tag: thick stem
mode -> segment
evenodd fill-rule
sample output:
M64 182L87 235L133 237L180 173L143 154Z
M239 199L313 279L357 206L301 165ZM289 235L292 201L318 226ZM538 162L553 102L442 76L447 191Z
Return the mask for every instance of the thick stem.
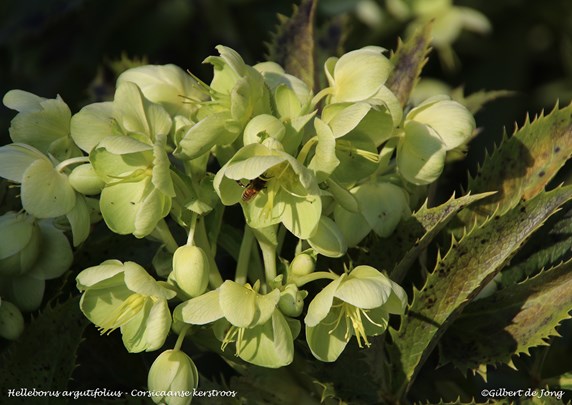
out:
M259 240L259 244L262 252L264 267L266 282L267 284L271 281L275 279L277 275L276 258L276 245L264 242Z
M245 284L247 280L248 271L254 238L254 235L249 226L245 225L243 238L241 244L237 264L235 277L235 281L240 284Z
M187 245L195 245L194 238L197 223L198 215L198 214L193 212L187 240Z

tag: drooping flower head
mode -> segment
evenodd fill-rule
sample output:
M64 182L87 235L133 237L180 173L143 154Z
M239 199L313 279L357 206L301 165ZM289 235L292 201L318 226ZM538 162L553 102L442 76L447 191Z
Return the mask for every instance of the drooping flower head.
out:
M127 262L123 263L117 260L108 260L99 265L83 270L76 278L78 289L83 293L80 303L80 307L85 316L98 327L102 334L108 334L120 327L124 344L129 352L154 351L163 345L170 330L171 322L171 315L166 301L172 298L177 294L165 284L154 279L139 265L133 262Z
M402 177L410 183L421 185L432 183L441 175L445 164L446 152L452 150L469 141L476 126L474 118L470 112L462 105L446 96L435 96L426 100L412 110L406 115L397 150L397 166Z
M298 331L293 332L299 322L292 320L288 321L278 308L281 295L279 290L275 289L266 295L258 292L260 284L251 285L242 285L227 279L219 288L187 301L181 304L175 309L174 317L192 325L203 325L215 323L215 328L222 332L216 336L222 341L222 351L231 343L235 343L237 356L250 363L265 367L274 368L282 367L292 362L294 353L293 340Z
M153 402L158 404L179 405L187 405L191 403L192 397L189 395L183 395L197 388L199 379L198 371L192 359L182 351L176 350L166 350L157 357L149 369L148 378L148 389L153 393L152 398Z
M377 336L386 330L390 314L403 314L407 300L406 292L398 285L374 268L366 265L361 265L354 268L349 274L345 273L325 287L310 303L305 319L306 329L306 338L310 348L315 357L323 361L331 362L336 360L345 348L352 336L356 337L359 347L369 346L368 336Z

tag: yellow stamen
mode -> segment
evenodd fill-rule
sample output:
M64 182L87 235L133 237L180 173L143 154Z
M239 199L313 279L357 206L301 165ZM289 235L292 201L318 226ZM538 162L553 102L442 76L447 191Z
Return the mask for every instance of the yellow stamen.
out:
M136 293L134 293L114 309L109 315L98 327L101 334L109 334L115 330L128 322L136 316L144 307L147 299L152 298Z

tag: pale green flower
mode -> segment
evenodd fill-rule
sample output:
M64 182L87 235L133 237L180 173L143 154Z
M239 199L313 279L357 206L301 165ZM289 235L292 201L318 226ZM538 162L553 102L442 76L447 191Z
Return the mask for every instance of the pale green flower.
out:
M322 205L317 180L311 171L298 162L294 157L283 151L269 148L261 144L254 143L245 146L234 155L217 173L214 180L214 187L223 204L232 205L241 202L247 223L254 228L262 228L282 222L287 229L299 238L306 239L315 232L320 218Z
M21 198L23 208L29 213L38 218L52 218L64 215L71 211L76 203L76 192L69 183L68 176L59 170L50 159L41 152L33 147L25 144L14 143L0 147L0 176L21 184Z
M10 211L0 216L0 276L11 276L24 274L30 270L36 262L39 252L41 240L40 231L34 217L26 214Z
M258 293L259 283L252 286L248 284L242 285L227 279L217 290L209 292L180 304L175 310L174 317L192 325L205 325L215 322L224 329L221 338L223 351L229 343L234 342L236 347L235 355L248 362L262 367L277 368L292 363L294 351L292 327L289 322L298 322L292 320L288 321L277 307L281 294L279 290L275 289L265 295Z
M470 112L462 105L446 96L436 96L428 99L410 111L405 118L402 133L398 144L397 155L397 164L400 174L409 182L418 185L430 184L439 177L443 170L447 152L469 141L476 126L474 118Z
M73 253L67 237L53 225L51 220L36 221L31 217L23 213L16 215L9 213L0 218L8 219L7 223L12 223L11 230L12 234L3 233L0 237L2 247L0 251L9 252L18 246L17 240L10 240L18 236L20 241L25 241L31 231L32 235L22 253L30 256L19 256L20 264L19 273L13 273L0 281L1 286L0 292L23 311L33 311L38 309L41 305L45 289L45 281L59 277L70 268L73 260ZM6 263L0 260L0 264L5 270L18 258L17 254L10 257Z
M198 371L192 359L182 351L178 350L166 350L157 357L149 369L148 378L148 390L156 394L151 397L153 401L158 404L175 405L187 405L191 403L193 390L197 388L199 379ZM174 395L166 395L171 392Z
M16 143L24 143L34 147L43 153L52 155L55 159L62 161L68 158L81 155L81 152L73 142L70 136L70 125L71 113L69 108L59 95L54 99L47 99L22 90L10 90L3 98L4 106L19 112L13 119L9 130L12 141Z
M400 123L403 112L397 97L384 85L394 67L389 59L382 54L386 49L375 46L368 46L363 48L346 53L339 58L332 57L327 60L324 66L329 86L315 96L314 103L327 95L326 102L328 104L364 102L372 106L383 107L389 112L396 127Z
M207 100L208 96L202 89L198 81L189 74L176 65L169 64L167 65L150 65L140 66L126 70L117 78L117 86L119 86L124 82L131 82L136 84L140 89L145 98L164 107L167 112L173 117L177 115L182 115L191 118L195 115L199 107L199 103Z
M221 56L210 56L204 61L213 65L214 73L210 86L202 83L203 90L210 95L210 100L201 103L196 118L196 123L190 122L184 127L185 131L178 142L174 155L187 159L194 159L210 151L213 147L231 144L237 139L249 121L257 115L271 113L270 96L268 89L261 74L251 66L247 65L239 54L231 48L220 46L216 47Z
M171 200L175 195L169 159L167 153L167 137L170 132L172 123L168 114L160 105L152 103L143 97L141 91L133 82L123 82L117 89L112 110L116 125L109 129L114 135L104 132L105 136L94 145L90 140L85 140L78 132L75 136L81 143L82 147L89 150L91 164L95 172L106 185L101 192L100 207L104 220L111 230L120 234L127 234L131 233L137 237L143 237L151 233L159 221L169 213L171 206ZM97 129L99 119L87 112L82 121L93 120Z
M310 304L305 318L307 342L314 356L320 360L330 362L335 361L343 351L352 336L356 337L359 347L369 346L368 336L377 336L386 330L390 313L403 315L407 301L407 297L404 290L373 267L364 265L360 265L353 269L349 274L345 273L325 287L315 297Z
M169 281L179 288L187 298L199 296L205 292L209 281L209 260L204 250L197 246L191 245L185 245L178 248L175 252L172 259L172 271L169 275Z
M85 316L98 327L102 334L108 334L120 327L124 344L129 352L154 351L163 345L170 330L171 322L171 314L166 302L177 294L163 282L158 282L154 279L139 265L133 262L127 262L123 263L117 260L108 260L99 265L91 267L82 271L76 278L78 289L83 293L80 303L80 307Z

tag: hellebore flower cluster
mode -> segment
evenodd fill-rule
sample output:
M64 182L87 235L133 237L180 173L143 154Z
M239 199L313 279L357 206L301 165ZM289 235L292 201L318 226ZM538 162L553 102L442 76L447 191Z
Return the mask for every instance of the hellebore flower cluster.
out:
M63 231L71 230L74 247L87 240L93 224L101 220L113 233L151 239L161 243L149 267L112 258L82 271L76 278L83 314L105 334L119 329L128 352L154 351L162 348L171 329L180 336L175 348L160 353L149 372L149 389L190 391L198 385L198 370L182 348L183 339L206 333L218 342L224 356L230 351L241 361L269 368L285 367L295 359L295 340L302 330L299 318L305 311L305 337L312 354L321 361L335 361L354 335L360 348L370 345L369 337L385 333L390 314L403 315L408 299L403 289L374 267L361 264L339 275L332 271L318 271L321 256L340 258L372 233L382 238L390 236L403 218L411 215L411 190L433 183L443 171L447 152L467 143L475 130L475 120L464 106L446 97L433 97L405 111L386 83L394 67L382 47L365 47L326 61L324 68L327 86L316 94L302 81L271 61L248 66L239 54L228 47L218 46L219 55L204 60L215 69L210 85L172 65L138 66L120 74L113 100L86 105L73 116L61 97L49 100L16 89L6 93L4 104L19 112L9 129L13 143L0 148L0 176L20 186L23 211L6 213L0 219L0 294L22 310L35 310L42 298L44 280L59 276L71 266L72 250ZM312 298L301 286L324 278L330 283ZM230 269L220 272L219 250L237 262L233 280ZM190 398L157 395L155 403L190 403ZM21 300L22 291L42 291ZM182 228L183 232L171 233L173 227ZM14 337L20 332L1 332Z

